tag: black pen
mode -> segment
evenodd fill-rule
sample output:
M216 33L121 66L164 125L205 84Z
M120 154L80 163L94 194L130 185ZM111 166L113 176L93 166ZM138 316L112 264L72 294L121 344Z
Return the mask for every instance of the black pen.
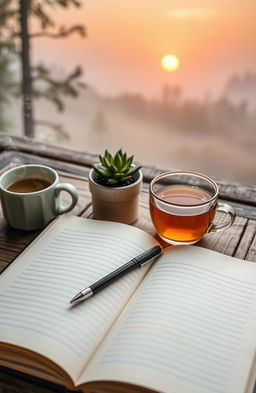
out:
M115 270L99 280L81 291L71 299L70 303L72 304L80 302L85 300L98 292L113 282L127 273L135 269L140 267L151 260L153 258L161 254L162 248L159 244L141 254Z

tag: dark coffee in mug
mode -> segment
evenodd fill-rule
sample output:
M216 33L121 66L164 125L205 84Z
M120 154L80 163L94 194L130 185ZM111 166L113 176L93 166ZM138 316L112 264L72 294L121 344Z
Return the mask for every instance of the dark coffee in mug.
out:
M28 231L44 228L49 222L57 216L71 211L75 206L78 200L78 195L77 191L73 185L66 183L60 183L58 173L52 168L44 165L36 164L27 164L14 167L3 173L0 177L0 194L3 213L6 220L11 227ZM63 192L70 194L71 200L69 204L63 204L61 194Z
M20 179L16 181L6 188L9 192L10 191L18 193L30 193L39 191L44 189L50 186L52 184L49 180L41 178L33 177L34 178L26 178Z

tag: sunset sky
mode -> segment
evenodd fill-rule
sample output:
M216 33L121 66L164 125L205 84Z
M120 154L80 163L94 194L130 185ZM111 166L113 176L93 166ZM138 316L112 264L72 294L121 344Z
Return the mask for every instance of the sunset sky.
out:
M106 94L114 94L126 91L142 93L150 97L158 97L164 84L180 84L186 96L202 96L206 93L214 95L219 94L227 79L234 73L241 74L246 71L255 71L256 59L256 4L255 0L124 0L84 0L81 9L57 10L51 13L59 24L69 25L83 23L87 30L87 37L83 39L75 34L70 38L61 40L37 39L33 46L33 56L35 60L42 60L59 69L67 70L78 64L83 66L85 83L94 87L100 92ZM180 67L177 71L167 72L161 66L161 58L168 54L174 54L180 61Z

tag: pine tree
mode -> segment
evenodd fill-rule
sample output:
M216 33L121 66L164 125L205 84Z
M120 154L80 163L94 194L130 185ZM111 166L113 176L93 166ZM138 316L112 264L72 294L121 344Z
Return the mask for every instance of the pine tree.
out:
M30 137L35 137L35 124L44 124L52 127L57 131L63 134L60 126L45 120L34 120L33 113L33 99L42 97L53 102L59 111L64 110L64 104L63 95L74 97L78 96L79 88L84 87L84 85L78 81L82 74L82 69L78 66L66 76L60 79L53 78L50 68L43 64L31 65L31 59L30 46L31 40L42 37L47 37L51 39L65 38L74 33L79 33L83 38L86 34L85 27L81 25L75 25L70 27L60 26L57 28L50 11L54 10L59 7L67 9L71 6L80 7L82 3L78 0L0 0L0 63L6 75L9 66L11 62L11 55L19 56L21 64L22 78L20 82L16 81L10 82L8 91L14 94L18 91L21 95L23 103L23 115L24 135ZM37 19L40 29L39 31L30 33L29 28L29 21L31 17ZM1 115L1 103L5 99L6 91L3 85L3 80L0 79L0 117ZM8 47L8 56L4 56L6 53Z

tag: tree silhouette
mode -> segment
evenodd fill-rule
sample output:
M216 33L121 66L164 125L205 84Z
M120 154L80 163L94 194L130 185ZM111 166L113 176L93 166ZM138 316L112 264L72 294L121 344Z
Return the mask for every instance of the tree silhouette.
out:
M0 0L0 51L1 59L4 48L9 47L9 51L20 56L22 75L20 86L16 86L16 92L21 93L23 104L23 121L24 135L30 137L34 137L35 133L34 128L35 124L42 124L53 127L57 131L63 133L59 125L50 122L45 120L34 120L33 115L33 98L45 98L51 101L60 112L64 109L64 105L63 96L68 96L77 97L80 88L85 84L79 83L79 79L82 74L82 70L78 65L74 70L64 77L57 79L53 77L50 69L43 64L31 65L30 46L31 40L35 38L46 37L54 39L64 38L74 33L78 33L82 37L86 36L85 27L81 25L76 25L68 27L62 25L57 27L49 11L53 10L59 7L67 9L71 6L80 7L82 3L78 0ZM29 23L31 17L38 20L40 30L32 33L29 30ZM11 58L7 58L5 65L6 72ZM12 92L15 93L15 85L11 83Z
M5 108L9 101L8 96L5 91L10 91L12 76L12 74L9 69L9 50L8 46L1 46L0 44L0 130L6 129L4 128L7 127L8 123L4 116Z

